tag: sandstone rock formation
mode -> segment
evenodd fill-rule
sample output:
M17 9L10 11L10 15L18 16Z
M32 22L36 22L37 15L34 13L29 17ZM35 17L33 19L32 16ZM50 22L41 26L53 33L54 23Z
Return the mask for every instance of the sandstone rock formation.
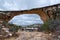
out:
M21 14L37 14L42 17L40 18L44 21L48 20L49 18L53 19L54 16L52 15L59 7L60 9L60 4L56 4L58 5L47 6L49 7L37 8L29 10L25 10L17 11L0 11L0 15L1 14L0 16L3 16L2 19L6 20L7 21L8 21L14 17L15 16ZM48 11L48 12L47 13L47 11ZM54 11L54 12L53 13L53 11ZM1 18L0 18L0 19L1 19Z

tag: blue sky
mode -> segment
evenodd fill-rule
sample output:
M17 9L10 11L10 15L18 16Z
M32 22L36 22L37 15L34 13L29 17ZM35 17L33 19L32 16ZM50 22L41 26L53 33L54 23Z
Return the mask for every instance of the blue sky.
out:
M43 22L39 15L35 14L20 14L22 15L18 15L12 18L9 22L17 25L26 25L39 24L43 24Z
M0 10L28 10L33 8L37 8L40 7L38 8L48 6L60 3L60 0L0 0Z

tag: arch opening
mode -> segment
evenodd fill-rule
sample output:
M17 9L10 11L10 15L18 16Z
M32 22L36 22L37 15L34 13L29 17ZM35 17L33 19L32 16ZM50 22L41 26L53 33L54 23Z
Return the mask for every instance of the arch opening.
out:
M37 14L19 14L21 15L17 15L12 18L9 22L9 23L19 25L23 26L36 24L43 24L44 23L42 19L40 18L42 17Z

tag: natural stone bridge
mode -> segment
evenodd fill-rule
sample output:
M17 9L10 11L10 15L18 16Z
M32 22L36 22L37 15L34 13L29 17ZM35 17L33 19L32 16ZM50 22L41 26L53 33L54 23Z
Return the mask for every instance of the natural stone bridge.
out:
M38 8L29 10L17 11L0 11L0 20L4 20L8 21L14 17L14 16L22 14L38 14L41 18L44 22L45 21L49 19L49 18L53 19L53 14L52 16L53 10L55 13L57 6L58 8L58 5L55 5L51 6L42 8ZM2 17L1 18L1 16L2 16Z
M45 20L49 18L48 17L42 10L43 9L39 9L35 10L31 10L19 11L5 11L3 12L7 14L0 14L0 16L4 16L1 18L5 20L8 21L14 17L14 16L22 14L38 14L41 18L43 21L47 21Z

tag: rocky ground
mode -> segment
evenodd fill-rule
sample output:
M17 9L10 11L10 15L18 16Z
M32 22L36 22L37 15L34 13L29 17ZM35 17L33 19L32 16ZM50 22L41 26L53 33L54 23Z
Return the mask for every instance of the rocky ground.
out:
M20 35L16 40L52 40L52 37L49 37L52 35L48 36L48 34L45 34L41 32L21 32Z
M5 38L5 40L60 40L60 33L57 32L52 34L53 33L47 34L43 32L32 32L20 31L21 32L17 32L18 37L15 37Z
M23 31L18 33L19 36L18 37L14 37L7 39L4 40L8 40L60 40L59 37L60 39L60 36L57 37L56 35L52 35L50 32L50 34L46 34L42 32L27 32Z
M48 33L43 32L39 32L35 31L34 33L34 31L30 32L26 31L19 31L15 33L17 36L18 37L13 36L13 35L9 37L5 35L5 36L0 35L0 40L60 40L60 35L59 31L52 34L53 33L46 34ZM8 32L7 32L8 34L10 33ZM5 34L5 33L4 32L4 34Z
M13 35L9 30L9 28L2 26L0 27L2 27L2 31L0 33L0 40L60 40L60 26L57 25L56 24L58 24L58 23L55 24L55 25L53 28L55 28L56 25L56 29L55 30L55 31L51 33L48 34L44 32L39 32L35 31L34 33L34 31L30 32L26 31L22 31L20 30L14 34L17 34L18 37L14 37L16 36L12 37ZM7 37L10 36L9 38ZM59 24L59 25L60 25L60 22ZM6 35L5 33L6 31ZM15 30L14 29L14 31L15 31ZM11 34L12 34L12 35L11 36Z

